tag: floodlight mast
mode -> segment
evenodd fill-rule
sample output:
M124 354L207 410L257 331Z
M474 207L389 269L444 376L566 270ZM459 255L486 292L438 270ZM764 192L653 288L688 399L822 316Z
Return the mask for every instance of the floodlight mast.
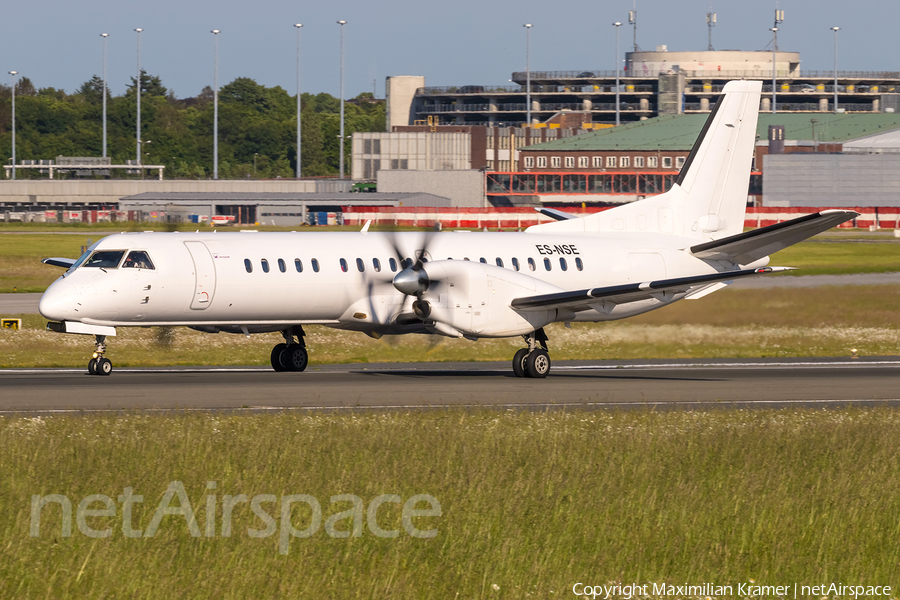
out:
M784 11L776 8L775 13L774 26L769 30L773 32L773 54L772 77L772 113L776 114L776 79L777 51L778 47L777 40L777 33L779 29L778 25L784 21Z
M13 81L12 92L12 150L12 179L16 181L16 128L15 107L16 85L16 78L18 71L12 70L8 72L12 77Z
M336 21L340 26L340 117L340 132L339 136L340 140L339 175L340 180L344 180L344 137L345 137L344 122L344 31L343 33L344 26L347 22L343 20Z
M303 26L300 22L293 25L297 30L297 88L296 111L297 128L296 137L296 178L300 179L302 174L301 165L301 94L300 77L301 73L300 52L300 31Z
M213 179L218 180L218 35L222 31L215 29L210 31L214 36L214 116L213 139Z
M616 51L615 55L616 65L616 109L615 113L616 117L616 125L620 125L620 93L619 89L620 85L619 70L619 60L618 56L619 48L619 27L623 24L617 21L613 23L616 33Z
M523 25L526 29L526 126L530 127L532 122L531 111L531 93L530 70L530 30L533 26L532 24L528 23Z
M136 91L137 112L136 127L136 163L139 167L142 163L141 154L141 105L142 85L140 53L141 47L140 43L142 28L135 28L134 31L137 32L137 68Z
M109 35L107 32L100 34L103 39L103 87L102 91L103 95L102 102L103 121L102 138L102 157L107 158L107 39Z
M840 27L835 26L830 29L834 32L834 93L833 110L836 115L838 111L838 85L837 62L837 40Z

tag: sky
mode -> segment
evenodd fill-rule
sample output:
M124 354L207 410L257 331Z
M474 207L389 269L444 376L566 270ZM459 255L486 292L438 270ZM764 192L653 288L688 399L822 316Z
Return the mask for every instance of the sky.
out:
M285 0L158 0L138 2L131 0L50 0L38 4L4 0L0 28L0 83L11 84L10 69L30 78L36 87L54 87L71 93L95 74L102 75L102 33L108 33L108 83L113 94L121 95L137 70L137 27L141 27L141 66L181 98L195 96L214 79L214 40L210 30L219 28L219 86L244 76L266 86L281 86L293 95L297 88L297 23L301 23L301 88L304 92L340 95L340 24L343 19L345 98L367 91L383 98L385 77L395 75L423 75L427 85L507 85L513 71L525 71L526 41L524 23L534 24L529 36L532 71L615 69L616 58L615 21L621 21L619 61L632 46L632 28L627 25L628 12L636 1L638 18L637 44L646 51L665 43L670 51L706 50L708 45L706 12L717 12L717 25L712 32L714 49L770 50L775 4L786 13L779 31L779 50L801 52L801 70L832 70L834 57L834 25L841 27L838 37L838 70L899 71L900 60L895 37L900 21L898 0L743 0L570 0L558 3L541 0L457 0L449 2L414 0L335 0L304 3Z

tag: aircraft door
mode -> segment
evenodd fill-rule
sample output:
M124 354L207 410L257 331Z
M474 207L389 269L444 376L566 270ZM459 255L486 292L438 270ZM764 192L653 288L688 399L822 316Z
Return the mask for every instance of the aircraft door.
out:
M186 241L184 243L190 253L193 262L195 278L195 292L190 305L190 309L201 310L208 308L213 300L216 284L216 275L214 262L208 249L203 242L195 241Z

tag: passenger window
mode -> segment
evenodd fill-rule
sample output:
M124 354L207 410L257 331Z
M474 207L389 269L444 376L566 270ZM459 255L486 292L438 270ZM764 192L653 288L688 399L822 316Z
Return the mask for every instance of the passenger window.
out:
M517 258L512 258L512 263L515 270L518 271L520 270L520 266L519 262Z
M484 264L487 264L486 258L482 257L478 261Z
M122 266L125 268L133 268L153 270L155 269L148 255L145 251L136 251L138 250L130 252Z
M410 258L405 258L401 260L400 265L401 269L405 269L411 266L412 266L413 262Z
M576 257L575 261L576 267L578 271L582 271L583 269L583 263L581 258L580 257Z
M496 260L496 265L500 267L503 267L504 265L503 261L501 258L497 257Z
M549 258L544 258L544 262L545 270L547 271L551 271L552 267L551 262Z
M299 273L302 273L303 269L302 263L301 259L297 258L294 261L296 271Z
M471 260L467 257L464 257L463 260L465 261L469 261Z
M247 272L248 273L252 273L253 268L252 267L252 262L248 259L244 259L244 265Z
M365 270L365 266L363 261L360 257L356 259L356 264L359 272L364 272Z
M314 272L318 273L320 269L318 260L314 258L314 259L311 260L312 267Z
M278 260L278 264L279 270L283 273L287 272L286 271L286 264L284 260L280 258Z
M390 257L389 262L390 269L393 273L397 271L397 263L395 259Z
M373 267L376 273L381 271L381 264L378 258L373 258Z
M261 259L261 263L263 272L268 273L269 271L269 265L267 259Z
M535 271L536 267L535 262L533 258L529 257L527 260L530 271Z
M559 261L560 263L560 267L562 271L567 271L567 263L565 258L564 257L560 257Z
M103 268L112 269L116 268L124 255L126 251L96 251L83 265L84 267Z
M344 258L340 258L340 266L342 271L346 273L348 270L348 266L347 262Z

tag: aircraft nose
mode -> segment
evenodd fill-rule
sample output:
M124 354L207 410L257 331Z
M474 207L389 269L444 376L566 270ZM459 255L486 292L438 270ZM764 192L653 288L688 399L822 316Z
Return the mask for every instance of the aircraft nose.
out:
M39 311L41 315L50 320L57 321L61 321L73 318L75 303L75 291L74 286L63 278L51 284L41 297L39 304Z

